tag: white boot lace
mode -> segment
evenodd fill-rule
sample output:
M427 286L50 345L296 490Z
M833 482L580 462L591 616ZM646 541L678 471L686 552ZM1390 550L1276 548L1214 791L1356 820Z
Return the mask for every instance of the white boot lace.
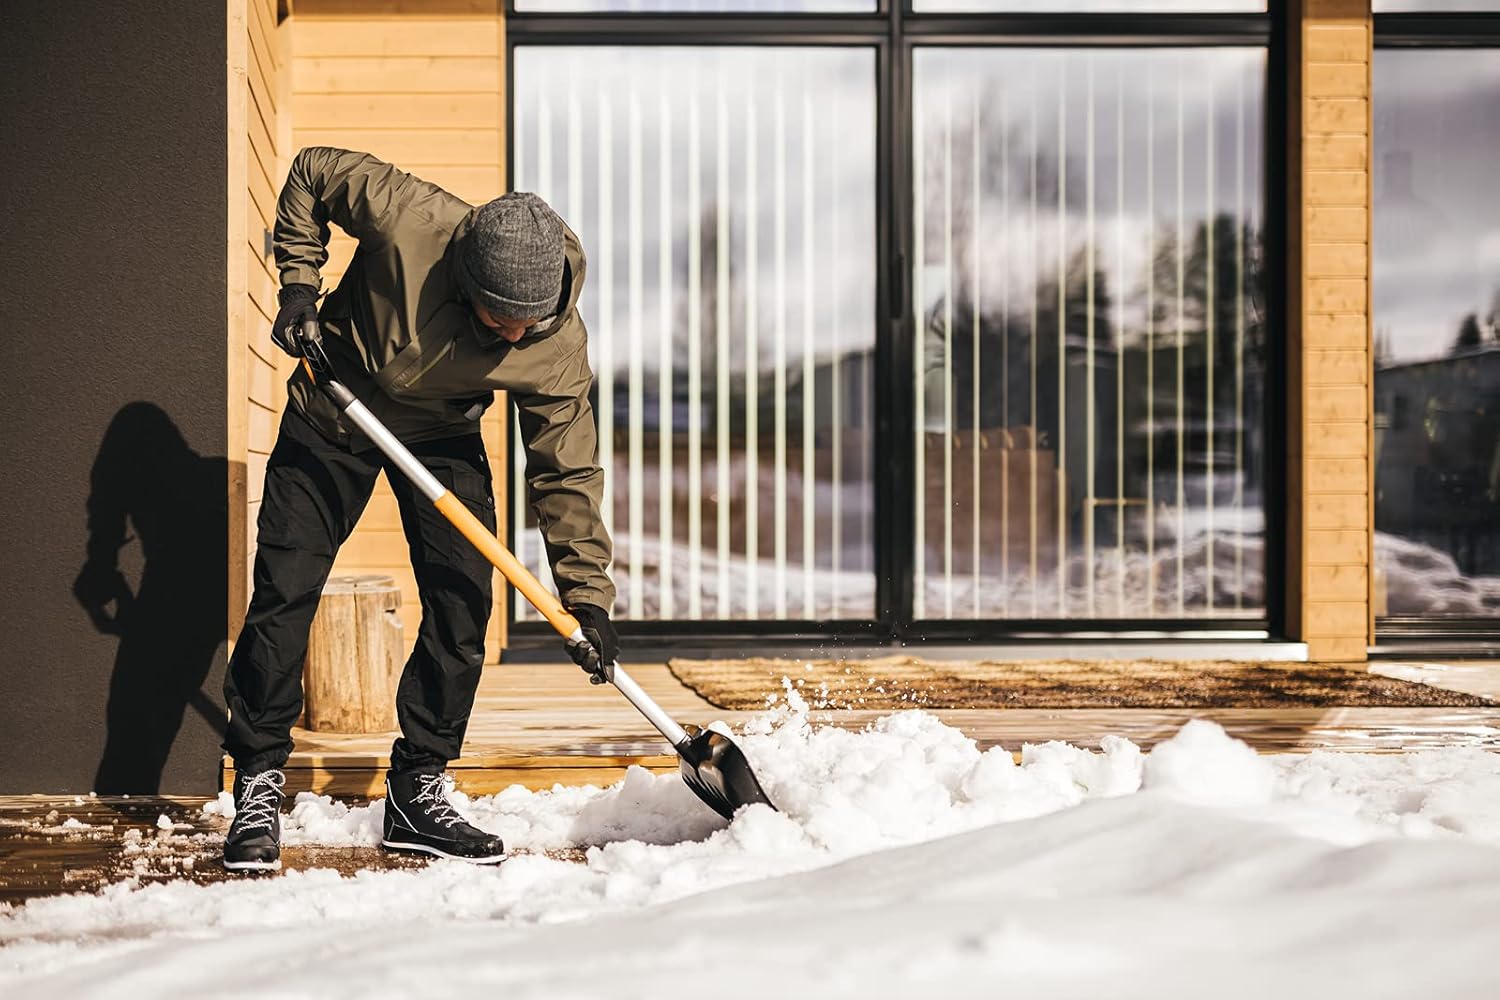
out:
M450 829L467 821L458 813L447 797L449 786L445 774L420 774L415 776L418 787L417 793L413 798L413 804L423 806L424 810L432 821Z
M279 807L285 782L285 774L280 770L272 769L255 774L246 779L243 788L243 801L238 804L233 826L242 832L263 828L271 829Z

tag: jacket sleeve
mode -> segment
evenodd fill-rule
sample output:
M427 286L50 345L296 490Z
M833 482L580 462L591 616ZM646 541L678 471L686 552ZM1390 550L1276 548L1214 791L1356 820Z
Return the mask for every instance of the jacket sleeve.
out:
M562 362L564 377L553 381L564 388L546 392L512 393L518 412L522 443L525 451L528 499L536 514L559 595L565 605L591 604L610 611L616 594L608 573L613 546L602 520L603 469L597 463L597 434L588 392L592 379L585 348L581 345L573 356Z
M398 210L420 180L369 154L327 147L307 147L296 154L278 200L274 237L275 258L283 286L295 283L321 287L320 269L327 262L330 221L362 243L379 240L386 226L394 221Z

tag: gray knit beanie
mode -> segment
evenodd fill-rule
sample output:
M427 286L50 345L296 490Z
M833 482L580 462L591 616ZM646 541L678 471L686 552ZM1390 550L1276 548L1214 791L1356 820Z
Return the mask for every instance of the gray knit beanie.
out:
M564 268L564 224L539 195L517 191L489 201L477 211L472 229L463 239L458 269L459 280L469 298L499 317L511 319L538 319L550 315L561 297Z

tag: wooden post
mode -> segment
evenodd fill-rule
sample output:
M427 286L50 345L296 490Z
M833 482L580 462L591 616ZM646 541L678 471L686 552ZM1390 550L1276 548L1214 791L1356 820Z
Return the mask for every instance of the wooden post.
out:
M393 578L383 575L335 576L326 584L310 633L303 680L306 728L316 731L359 733L395 731L396 727L395 696L402 665L404 647L400 615L400 592Z
M1369 565L1373 562L1371 465L1372 393L1370 306L1371 123L1369 94L1372 57L1371 0L1296 0L1290 5L1288 143L1288 403L1287 631L1307 643L1312 660L1363 661L1372 635Z

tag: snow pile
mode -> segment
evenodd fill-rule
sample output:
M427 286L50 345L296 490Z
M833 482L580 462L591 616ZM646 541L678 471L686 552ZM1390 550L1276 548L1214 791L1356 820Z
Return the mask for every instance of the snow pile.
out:
M1383 757L1322 754L1266 760L1210 722L1194 722L1147 754L1125 739L1107 738L1097 753L1059 743L983 752L960 733L921 711L892 714L861 733L814 725L797 698L761 718L739 739L780 812L752 806L728 825L696 801L677 777L634 770L617 786L458 798L467 814L520 850L591 845L581 865L527 853L488 870L450 863L344 878L324 870L216 885L118 883L95 895L51 897L0 912L0 992L7 996L199 996L220 991L222 969L250 953L263 991L289 997L390 996L479 990L514 998L653 994L712 984L715 996L760 996L769 990L867 996L966 995L1178 995L1259 996L1273 982L1290 995L1341 994L1358 978L1361 995L1486 995L1476 984L1495 982L1482 936L1500 922L1500 756L1472 750ZM303 794L284 824L288 844L374 844L383 804L355 807ZM1451 957L1437 976L1430 957L1440 948Z
M1143 756L1131 741L1109 737L1098 754L1057 742L1024 746L1020 766L1006 748L980 752L972 740L923 711L890 714L859 733L815 724L801 695L790 690L787 703L758 717L737 739L782 815L771 818L742 816L733 828L789 820L784 837L766 847L773 853L797 850L823 861L928 839L997 822L1033 817L1078 804L1087 797L1127 794L1140 788ZM557 787L545 793L516 786L497 795L471 798L456 790L452 798L476 825L503 836L509 848L536 851L634 841L646 845L678 845L728 832L725 822L699 803L679 777L632 768L622 783L607 789ZM355 806L306 792L299 794L283 819L283 842L292 845L351 846L379 844L384 802ZM233 815L232 797L224 793L204 811L227 818Z
M1195 719L1185 724L1174 738L1156 747L1145 761L1142 776L1143 786L1163 790L1183 799L1207 805L1234 806L1253 806L1270 803L1277 776L1271 764L1243 742L1231 739L1220 726L1207 720Z

